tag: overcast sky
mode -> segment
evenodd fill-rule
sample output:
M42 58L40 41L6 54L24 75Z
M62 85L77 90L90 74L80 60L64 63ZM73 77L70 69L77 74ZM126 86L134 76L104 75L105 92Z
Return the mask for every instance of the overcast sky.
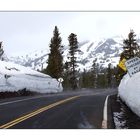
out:
M51 38L53 34L54 26L57 25L59 29L62 40L62 45L68 44L67 39L70 33L77 33L78 41L91 40L89 39L95 40L98 38L105 38L114 36L119 35L126 36L130 30L130 29L134 29L136 34L140 34L140 12L0 12L0 41L3 41L4 48L5 52L9 55L23 55L33 51L42 49L43 48L48 47Z

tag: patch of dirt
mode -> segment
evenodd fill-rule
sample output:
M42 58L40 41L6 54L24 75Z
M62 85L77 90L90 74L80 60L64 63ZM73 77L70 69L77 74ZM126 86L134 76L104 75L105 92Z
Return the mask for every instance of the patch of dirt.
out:
M27 89L22 89L24 90L20 90L17 92L0 92L0 99L10 98L15 97L26 96L30 96L34 95L34 93L26 90Z

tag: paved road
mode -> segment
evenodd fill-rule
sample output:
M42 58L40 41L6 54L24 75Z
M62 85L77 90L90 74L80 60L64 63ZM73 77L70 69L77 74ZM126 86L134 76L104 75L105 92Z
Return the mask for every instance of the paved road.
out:
M28 129L32 128L39 129L37 128L44 129L66 129L87 128L97 128L95 129L101 128L103 116L103 108L105 99L107 95L113 94L117 93L115 89L109 89L107 90L83 90L75 92L67 92L58 94L50 95L45 95L41 96L39 95L32 97L22 97L14 98L3 100L0 101L0 128L23 129Z

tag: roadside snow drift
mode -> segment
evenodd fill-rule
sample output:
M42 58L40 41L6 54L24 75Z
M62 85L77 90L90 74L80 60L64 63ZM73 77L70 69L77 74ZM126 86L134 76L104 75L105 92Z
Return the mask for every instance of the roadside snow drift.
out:
M119 94L121 98L129 107L132 111L140 117L140 72L138 73L137 73L131 77L128 74L123 77L119 86Z
M45 93L53 93L60 92L63 90L62 86L57 80L52 78L49 76L33 70L30 68L29 68L15 64L10 62L0 61L0 92L12 92L22 90L26 88L26 90L34 92Z

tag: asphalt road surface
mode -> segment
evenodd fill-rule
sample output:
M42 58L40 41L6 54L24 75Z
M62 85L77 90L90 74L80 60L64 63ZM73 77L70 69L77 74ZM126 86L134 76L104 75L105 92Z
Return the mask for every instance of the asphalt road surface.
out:
M65 92L57 94L45 95L41 95L25 97L20 97L8 99L0 100L0 128L3 129L9 128L12 129L87 129L94 128L96 129L101 128L103 116L103 109L105 100L107 95L115 94L118 91L115 89L108 89L88 90L84 89L80 91L70 92Z

